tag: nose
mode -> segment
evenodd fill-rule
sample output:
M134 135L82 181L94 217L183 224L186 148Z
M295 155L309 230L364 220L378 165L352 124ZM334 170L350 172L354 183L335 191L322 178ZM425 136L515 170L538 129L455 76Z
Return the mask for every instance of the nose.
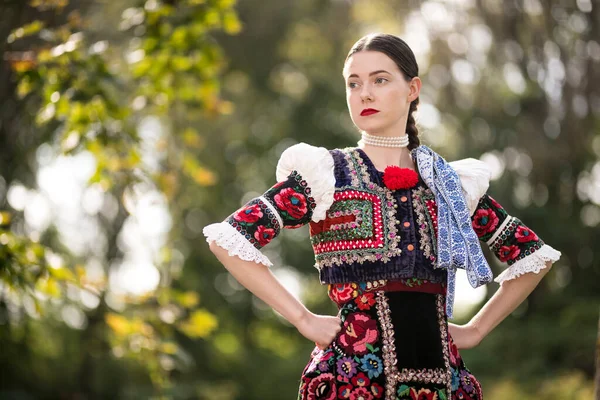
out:
M372 101L372 96L369 88L368 85L363 85L362 89L361 90L360 96L363 102Z

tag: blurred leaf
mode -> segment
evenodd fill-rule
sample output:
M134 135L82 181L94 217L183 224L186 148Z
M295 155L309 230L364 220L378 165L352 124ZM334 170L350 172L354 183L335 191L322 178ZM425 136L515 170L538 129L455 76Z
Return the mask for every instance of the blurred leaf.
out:
M188 320L178 325L178 328L188 336L192 338L205 338L211 334L218 326L218 322L215 315L203 309L201 309L193 312Z

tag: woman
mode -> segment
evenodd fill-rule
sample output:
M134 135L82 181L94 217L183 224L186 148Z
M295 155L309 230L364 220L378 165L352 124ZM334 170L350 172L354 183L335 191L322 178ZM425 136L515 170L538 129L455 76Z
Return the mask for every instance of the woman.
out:
M317 344L303 371L299 385L298 399L482 399L481 385L464 364L457 349L474 347L526 298L561 255L516 218L512 217L486 193L491 175L483 162L471 158L449 163L419 141L413 113L418 106L421 83L414 54L402 39L389 34L375 34L363 37L351 48L343 68L349 110L352 120L363 136L357 147L329 150L301 143L284 150L277 166L277 183L262 196L253 199L222 222L203 229L212 251L229 271L242 284L296 326L301 334ZM328 296L338 305L338 316L315 315L309 311L280 284L268 268L270 261L259 251L284 228L296 228L308 223L321 284L328 284ZM485 242L499 259L509 266L496 280L502 286L469 323L461 326L451 323L456 268L464 268L473 287L488 283L493 277L478 242Z

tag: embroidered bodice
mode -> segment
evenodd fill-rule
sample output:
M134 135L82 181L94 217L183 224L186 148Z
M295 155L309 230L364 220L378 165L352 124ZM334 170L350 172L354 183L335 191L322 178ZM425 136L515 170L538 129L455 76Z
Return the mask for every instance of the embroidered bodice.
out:
M251 200L220 223L208 225L203 230L208 241L214 241L231 255L270 266L271 262L260 250L279 234L282 228L296 228L310 223L310 238L321 283L325 284L414 278L444 283L450 270L437 268L441 237L438 231L438 218L448 218L438 208L430 177L421 175L418 184L414 188L390 190L384 186L382 176L362 149L352 148L330 150L302 143L286 148L280 157L276 171L277 183L260 196ZM447 163L460 179L460 186L457 190L470 215L468 231L474 232L481 242L487 244L498 259L508 264L508 268L494 279L498 284L529 272L537 272L546 267L546 261L557 261L561 254L545 243L517 218L511 216L493 198L486 194L489 185L490 173L485 163L473 158ZM425 172L426 165L417 163L419 172Z

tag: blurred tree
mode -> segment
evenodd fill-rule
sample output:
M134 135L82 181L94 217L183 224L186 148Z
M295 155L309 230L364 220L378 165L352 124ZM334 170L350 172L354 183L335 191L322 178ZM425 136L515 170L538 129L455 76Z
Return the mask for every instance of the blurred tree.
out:
M231 1L131 1L111 9L104 4L61 0L41 0L3 5L2 16L14 16L3 47L4 61L2 66L5 101L3 108L1 174L2 213L0 236L0 263L2 324L10 329L2 330L2 343L14 343L0 357L5 366L22 359L7 381L3 374L3 393L29 393L37 398L62 396L115 397L132 390L131 397L149 397L152 392L165 397L171 388L173 370L190 364L185 352L177 345L176 337L205 338L217 325L214 314L198 306L201 298L194 292L183 292L169 285L177 277L181 262L168 246L168 202L178 195L177 181L183 173L200 186L213 184L213 174L194 159L189 150L202 145L200 134L184 122L229 112L231 105L220 99L218 76L225 60L209 33L218 29L234 35L241 28ZM153 241L147 248L147 274L160 269L160 279L153 290L134 293L114 290L115 271L140 262L131 258L134 225L142 218L155 216L163 229L140 236ZM101 11L120 14L117 33L108 31L93 16L99 6ZM61 162L81 171L75 178L83 178L82 185L60 185ZM57 185L70 191L62 196L79 199L66 211L63 203L50 210L56 190L48 185ZM55 346L36 344L44 329L58 326L50 337ZM64 356L71 367L60 373L49 366ZM118 373L129 369L147 373L130 382ZM180 118L169 127L155 117L165 116L167 111ZM25 384L32 379L19 370L34 371L39 384L34 387ZM133 364L117 366L110 355L132 360ZM149 126L160 132L152 137L139 129ZM55 320L64 321L67 326L56 325ZM143 389L150 382L155 390ZM65 337L73 341L59 344Z

